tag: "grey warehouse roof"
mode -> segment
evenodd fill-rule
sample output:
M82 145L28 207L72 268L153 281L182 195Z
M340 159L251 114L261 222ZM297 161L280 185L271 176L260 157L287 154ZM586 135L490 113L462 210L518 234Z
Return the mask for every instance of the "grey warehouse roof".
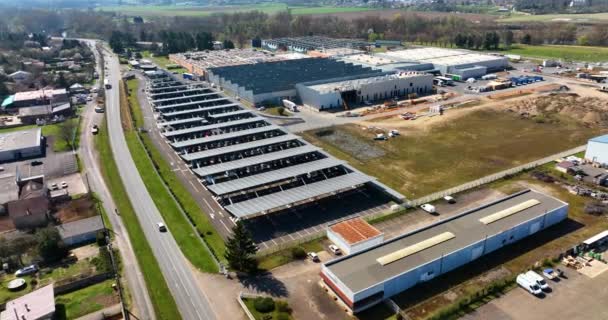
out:
M104 229L103 222L100 215L87 218L75 221L62 224L56 227L60 234L62 239L70 238L71 237L89 233L99 231Z
M40 146L41 140L41 128L35 128L33 129L16 131L0 134L0 152L13 151L28 148L36 147Z
M331 272L354 293L358 292L437 259L444 255L481 241L487 237L540 216L549 211L568 205L553 197L531 190L527 190L511 196L463 213L430 226L414 231L372 248L346 257L328 262L325 266ZM385 265L380 264L377 259L436 236L446 232L451 232L455 237ZM541 201L538 205L533 206L488 224L481 223L479 219L517 205L525 201L534 199Z
M240 218L247 218L262 212L288 206L317 197L371 182L374 178L358 173L354 172L352 173L298 187L240 202L226 206L225 209L234 215Z

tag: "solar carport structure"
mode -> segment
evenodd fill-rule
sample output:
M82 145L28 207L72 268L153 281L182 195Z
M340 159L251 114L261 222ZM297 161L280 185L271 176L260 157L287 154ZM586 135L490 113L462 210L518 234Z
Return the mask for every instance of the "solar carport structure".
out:
M406 234L360 252L331 261L323 265L321 275L324 282L354 312L359 312L384 300L426 281L464 265L484 255L516 242L553 225L567 218L568 204L545 194L532 190L523 191Z
M235 217L246 219L295 207L305 203L328 197L374 183L375 188L383 190L398 200L403 200L403 196L379 183L375 185L375 179L360 172L296 136L273 124L209 87L197 85L186 85L166 73L166 79L156 78L148 88L148 97L158 116L158 125L167 142L189 166L209 192L211 192L220 205ZM172 85L158 87L159 83Z

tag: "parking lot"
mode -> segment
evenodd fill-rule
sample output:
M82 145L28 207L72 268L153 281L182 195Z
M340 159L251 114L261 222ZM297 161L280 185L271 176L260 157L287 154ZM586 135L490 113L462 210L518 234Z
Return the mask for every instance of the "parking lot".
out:
M488 319L499 320L524 319L569 319L574 320L578 319L593 320L608 319L608 311L605 307L605 303L608 299L608 272L604 272L593 278L589 277L571 269L560 266L565 271L567 278L557 282L547 281L552 288L551 292L546 293L544 297L536 297L519 287L512 290L504 296L494 300L483 306L473 313L462 318L468 320Z

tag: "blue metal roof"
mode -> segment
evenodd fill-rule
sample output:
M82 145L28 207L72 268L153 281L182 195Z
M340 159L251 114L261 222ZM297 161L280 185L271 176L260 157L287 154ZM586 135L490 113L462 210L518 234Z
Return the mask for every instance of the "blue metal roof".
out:
M608 135L604 135L596 137L590 139L589 141L592 142L604 143L608 143Z

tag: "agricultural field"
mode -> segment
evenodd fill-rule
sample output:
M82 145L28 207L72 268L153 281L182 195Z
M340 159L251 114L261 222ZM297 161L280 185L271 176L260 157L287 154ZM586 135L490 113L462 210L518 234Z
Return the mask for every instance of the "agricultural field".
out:
M608 61L608 48L604 47L576 46L568 45L518 45L506 50L500 52L510 54L515 54L527 57L538 58L560 59L567 61L601 62Z
M608 13L588 13L584 14L546 14L540 15L520 14L516 14L497 20L500 22L510 23L531 22L559 22L582 23L603 23L608 22Z
M404 121L396 117L386 120L339 126L305 132L304 137L312 143L322 147L337 157L345 160L358 169L377 178L382 182L402 193L408 198L413 199L455 186L584 144L588 138L598 135L601 129L591 127L560 114L554 115L550 119L539 116L534 118L521 118L517 112L509 112L499 108L484 108L480 106L455 111L451 116L448 112L441 118L436 117L416 120L416 124ZM401 136L385 141L373 141L376 132L395 128L400 129Z
M126 15L151 17L156 16L206 16L214 14L242 12L257 10L269 14L273 14L281 11L285 11L288 7L285 3L268 3L266 4L231 6L111 6L101 7L97 10L106 11L115 11ZM345 7L323 6L290 6L291 13L295 15L326 14L356 12L372 11L374 9L363 7Z

